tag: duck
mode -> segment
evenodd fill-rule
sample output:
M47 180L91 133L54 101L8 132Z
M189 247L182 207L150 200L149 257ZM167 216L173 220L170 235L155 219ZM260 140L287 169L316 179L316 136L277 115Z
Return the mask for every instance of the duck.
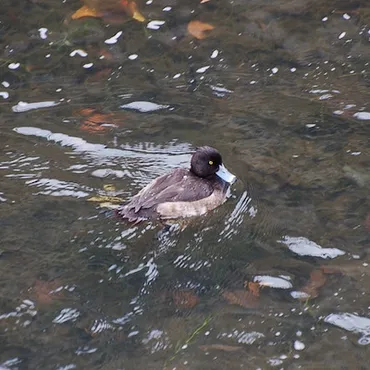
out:
M216 208L225 202L227 198L230 186L236 181L236 176L229 172L224 165L221 155L215 148L208 146L197 147L191 158L190 168L176 168L171 172L158 177L141 190L126 203L118 207L116 211L118 215L122 218L135 223L148 219L171 220L204 215L208 212Z

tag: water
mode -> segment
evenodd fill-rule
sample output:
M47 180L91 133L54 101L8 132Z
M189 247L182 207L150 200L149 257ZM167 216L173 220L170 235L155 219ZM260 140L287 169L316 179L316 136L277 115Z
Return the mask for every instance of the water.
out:
M172 1L137 2L137 8L147 21L130 20L124 8L112 0L104 7L97 1L85 1L100 10L103 18L72 20L71 16L81 5L80 1L16 3L5 1L0 12L1 51L0 76L0 168L2 179L0 190L0 299L0 369L252 369L285 368L366 369L369 355L369 206L369 111L369 59L370 15L367 2L331 1L327 2L269 1L188 3ZM132 226L114 217L114 208L156 177L179 166L187 166L193 149L206 143L221 151L226 167L239 178L227 202L207 216L165 226L152 221ZM187 33L188 23L197 20L214 26L202 40Z

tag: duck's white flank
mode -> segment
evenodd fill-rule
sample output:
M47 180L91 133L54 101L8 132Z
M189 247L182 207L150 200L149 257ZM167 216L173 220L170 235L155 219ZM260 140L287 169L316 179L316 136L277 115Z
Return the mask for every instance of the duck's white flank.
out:
M188 217L199 216L204 214L211 210L215 209L225 201L226 197L221 190L215 190L211 195L205 198L196 201L188 202L168 202L162 203L158 205L156 210L162 219L170 219L184 217Z

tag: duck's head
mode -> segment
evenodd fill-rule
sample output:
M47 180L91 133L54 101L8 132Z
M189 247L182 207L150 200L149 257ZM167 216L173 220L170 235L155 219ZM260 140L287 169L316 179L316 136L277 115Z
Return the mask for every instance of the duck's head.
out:
M222 158L219 152L215 149L211 147L207 146L203 146L196 149L196 150L192 157L191 162L191 166L190 170L197 176L202 178L206 178L215 174L219 177L226 182L231 184L236 181L236 176L235 176L227 170L223 164Z

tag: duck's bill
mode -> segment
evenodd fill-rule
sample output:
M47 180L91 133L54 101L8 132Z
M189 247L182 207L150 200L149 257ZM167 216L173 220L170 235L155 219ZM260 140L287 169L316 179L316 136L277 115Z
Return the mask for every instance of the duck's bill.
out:
M233 184L236 180L237 179L236 176L229 172L224 165L220 165L219 168L219 169L216 173L217 177L218 176L226 182L230 184Z

